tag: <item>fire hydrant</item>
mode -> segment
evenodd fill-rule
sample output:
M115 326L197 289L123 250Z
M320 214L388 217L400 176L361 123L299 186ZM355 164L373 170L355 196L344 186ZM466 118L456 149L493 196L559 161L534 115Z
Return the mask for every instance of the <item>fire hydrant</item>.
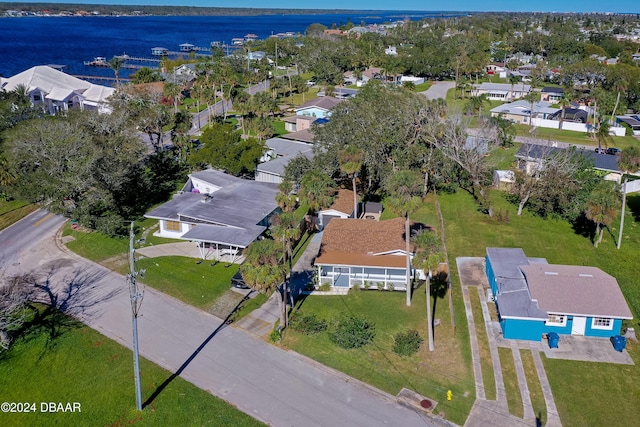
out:
M452 400L452 396L453 394L451 390L448 390L447 393L447 400L450 401Z

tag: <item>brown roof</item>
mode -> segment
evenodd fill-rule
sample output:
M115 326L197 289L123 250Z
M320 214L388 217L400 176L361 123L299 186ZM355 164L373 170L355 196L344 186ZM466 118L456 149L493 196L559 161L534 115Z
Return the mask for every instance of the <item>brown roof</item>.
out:
M341 102L341 99L336 98L331 96L326 96L322 97L319 97L306 102L301 105L295 109L296 111L302 109L311 107L315 107L322 108L328 110L332 109Z
M337 196L332 204L329 209L332 209L349 215L353 213L353 191L346 189L339 189Z
M288 139L291 140L312 143L314 140L313 134L310 127L309 129L305 129L300 131L293 132L286 134L280 135L280 138Z
M390 255L377 255L342 253L335 252L331 253L321 254L315 261L315 265L338 265L353 266L376 267L406 268L406 256Z
M537 300L540 308L549 313L570 314L596 317L610 317L631 319L633 317L615 278L595 267L545 264L533 264L520 267L525 276L533 300Z

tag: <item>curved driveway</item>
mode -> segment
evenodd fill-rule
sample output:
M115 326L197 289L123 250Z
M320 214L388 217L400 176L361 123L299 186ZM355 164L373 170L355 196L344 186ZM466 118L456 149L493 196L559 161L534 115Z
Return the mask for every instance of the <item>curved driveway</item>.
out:
M138 320L141 355L198 386L227 401L259 420L275 426L435 426L449 423L400 406L394 397L291 351L286 351L255 338L238 328L226 326L222 320L147 287ZM73 288L73 296L66 301L65 309L94 329L128 347L132 348L129 295L124 277L67 251L59 242L56 233L63 220L55 215L40 223L29 218L43 218L49 214L40 211L0 233L0 257L8 246L4 238L22 234L19 230L37 230L37 237L32 237L25 250L18 252L14 244L10 249L16 254L5 266L7 275L35 272L55 290L63 294ZM142 396L146 400L152 396Z

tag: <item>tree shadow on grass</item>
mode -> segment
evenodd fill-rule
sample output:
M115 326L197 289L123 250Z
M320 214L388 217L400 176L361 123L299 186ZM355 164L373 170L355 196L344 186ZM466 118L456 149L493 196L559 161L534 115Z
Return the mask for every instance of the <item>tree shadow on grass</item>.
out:
M235 307L217 328L201 343L179 368L154 390L150 397L145 400L142 405L143 409L152 404L155 400L171 383L177 377L182 373L197 356L209 343L216 335L230 324L235 313L238 311L242 304L250 298L250 293L248 293Z
M576 220L571 223L574 233L589 239L593 244L596 237L595 232L595 226L594 222L588 219L585 214L581 214Z
M43 354L56 345L56 340L67 331L81 326L80 320L100 315L100 303L113 298L120 290L109 291L100 286L100 282L108 272L104 269L94 268L73 271L65 273L65 269L72 264L69 260L57 260L46 265L43 272L23 274L7 278L2 282L3 289L1 305L6 309L12 304L14 318L13 329L1 331L10 334L11 342L19 339L25 341L35 339L46 333L47 339Z

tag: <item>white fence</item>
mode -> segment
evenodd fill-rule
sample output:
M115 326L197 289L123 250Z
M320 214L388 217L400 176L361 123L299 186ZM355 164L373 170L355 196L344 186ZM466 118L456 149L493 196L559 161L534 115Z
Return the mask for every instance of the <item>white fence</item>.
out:
M568 121L564 121L563 123L562 130L567 130L583 132L588 132L593 130L592 126L588 126L587 124L572 122ZM542 119L538 118L533 118L532 121L533 125L538 127L547 128L559 129L560 122L555 120ZM610 129L610 134L617 136L625 136L625 128L620 126L612 126Z
M624 189L627 194L636 192L640 192L640 180L634 180L636 181L631 181L626 183L626 188Z

